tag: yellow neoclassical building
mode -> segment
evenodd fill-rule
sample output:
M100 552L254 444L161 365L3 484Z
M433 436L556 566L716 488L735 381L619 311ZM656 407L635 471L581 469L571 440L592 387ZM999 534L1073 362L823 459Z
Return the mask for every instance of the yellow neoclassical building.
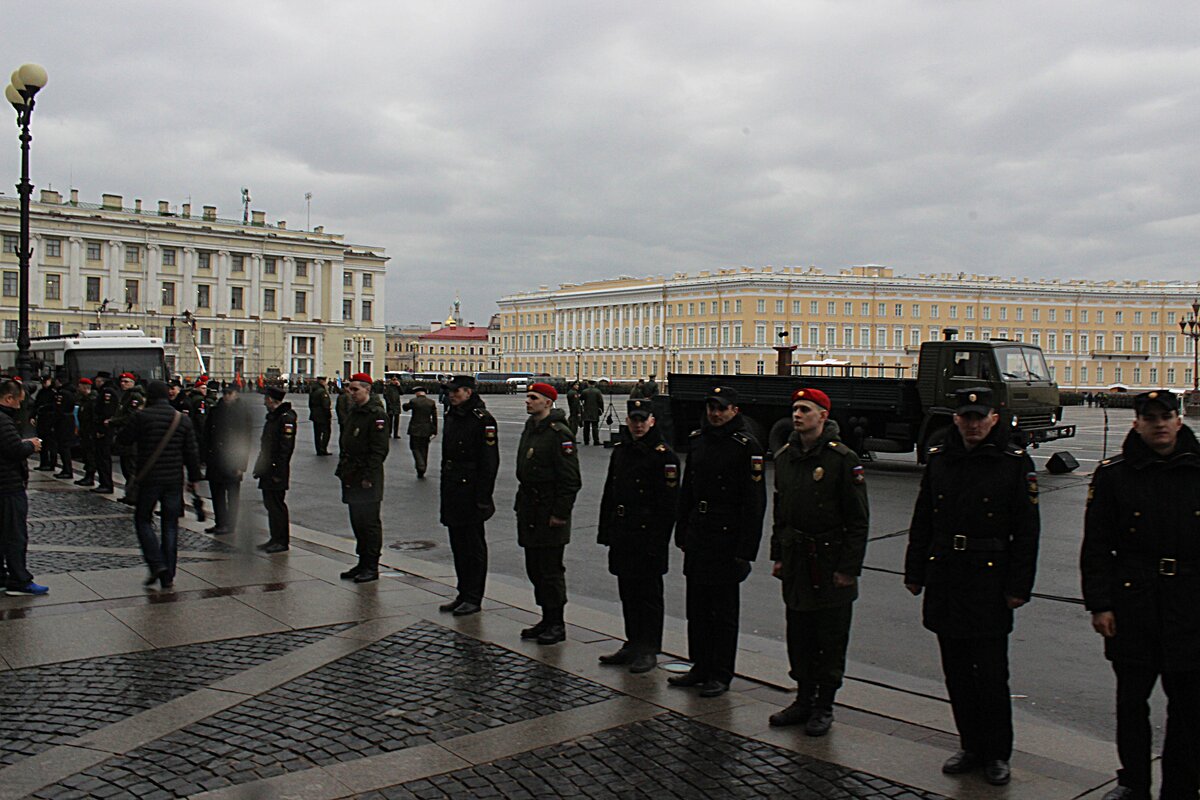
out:
M965 340L1008 339L1041 345L1061 387L1090 390L1114 387L1193 387L1193 340L1182 335L1177 323L1200 291L1200 283L1018 279L966 274L896 275L890 267L854 266L831 273L812 267L733 268L642 278L627 277L579 284L564 284L506 296L499 301L502 369L548 372L557 376L629 380L670 371L711 374L772 372L780 332L797 348L796 360L832 359L857 365L913 367L921 341L940 338L942 329L952 327Z
M283 220L268 225L264 211L252 211L246 221L219 218L213 205L194 215L189 203L175 209L166 200L147 210L138 199L128 208L120 195L104 194L100 204L81 203L75 189L66 200L57 192L43 189L31 206L30 335L61 335L88 329L139 328L165 340L169 370L191 377L199 373L201 357L211 377L222 378L286 375L300 377L382 371L385 353L384 277L388 258L381 248L347 244L341 234L288 229ZM0 318L3 340L16 340L18 309L18 201L0 195Z

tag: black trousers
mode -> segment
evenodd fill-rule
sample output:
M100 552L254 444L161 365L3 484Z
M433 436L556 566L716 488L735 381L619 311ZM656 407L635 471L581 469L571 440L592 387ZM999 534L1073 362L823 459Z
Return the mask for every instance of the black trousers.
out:
M1162 672L1155 667L1121 662L1112 662L1117 681L1117 745L1121 768L1118 772L1118 783L1140 792L1149 792L1151 781L1151 752L1152 740L1148 700L1160 676L1168 700L1166 730L1162 757L1162 784L1160 796L1163 800L1195 800L1200 792L1200 669L1183 672Z
M542 608L545 614L560 613L567 602L564 558L565 546L530 547L524 548L525 563L527 575L533 586L536 604Z
M697 582L689 579L686 585L686 611L688 626L688 642L689 658L693 663L693 671L704 680L716 680L726 684L730 683L734 675L740 616L740 584L734 582L714 584Z
M618 589L622 607L628 649L639 654L656 654L661 650L664 619L663 578L661 574L618 574Z
M98 488L113 489L112 464L112 447L111 438L107 437L95 439L94 455Z
M23 588L33 581L33 575L28 571L26 562L28 538L27 529L28 503L27 495L24 490L0 495L0 577L4 582L6 590Z
M44 423L40 419L35 428L36 436L42 440L42 448L39 454L39 469L53 468L57 462L57 448L52 421Z
M401 412L389 412L390 426L390 435L394 438L400 438L400 430Z
M412 452L416 470L419 475L424 475L427 469L428 461L428 452L430 441L430 437L416 437L410 436L410 448Z
M484 523L480 522L474 525L448 526L449 538L457 579L458 600L481 606L483 600L488 564L488 555Z
M947 637L938 635L938 639L946 684L962 749L987 759L1009 760L1012 753L1013 735L1007 647L1007 635L972 638Z
M81 436L80 444L84 471L83 480L94 480L96 472L95 455L95 439L90 435L85 436Z
M61 472L73 478L72 448L74 436L58 438L57 443L58 456L61 463Z
M136 455L130 448L126 448L126 450L119 455L119 461L121 473L125 480L125 485L124 496L136 499L137 490L133 480L137 473L136 460Z
M835 692L842 685L852 617L853 603L847 603L836 607L802 611L786 608L786 635L791 677L799 684L816 684Z
M377 570L381 554L382 542L381 501L372 502L353 502L348 504L350 521L356 542L356 551L359 561L359 566Z
M286 504L286 496L287 490L262 489L263 503L268 515L269 542L290 545L290 523L289 510Z
M332 420L312 419L314 431L315 449L316 453L321 454L328 453L328 446L331 434L332 426Z
M237 527L240 498L241 481L215 481L210 478L209 483L212 496L215 524L220 530L232 533Z
M599 424L598 420L589 421L584 419L583 426L583 439L585 445L592 443L599 444Z

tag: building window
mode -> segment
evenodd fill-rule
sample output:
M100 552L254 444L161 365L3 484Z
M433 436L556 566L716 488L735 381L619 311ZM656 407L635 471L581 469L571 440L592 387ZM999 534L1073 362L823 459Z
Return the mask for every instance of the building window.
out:
M47 334L50 336L60 336L62 333L62 322L47 322Z
M17 271L3 271L3 296L8 297L17 297L19 293L18 280L19 276Z
M277 270L276 258L272 257L266 257L263 262L264 270L264 274L275 275Z
M353 300L347 299L343 299L342 315L344 321L352 320L352 316Z
M210 285L201 284L197 286L197 298L196 303L198 308L208 308L210 305Z
M775 310L776 314L784 314L784 300L775 300Z
M86 245L86 258L90 261L98 261L102 260L101 242L88 241Z
M136 245L125 245L125 264L140 264L140 248Z
M263 297L263 311L274 312L276 309L276 294L274 289L265 289Z
M163 248L161 252L162 262L162 266L176 266L177 252L174 248Z
M353 287L353 273L349 271L345 271L343 274L343 287Z
M244 272L244 256L240 254L233 254L231 257L231 272Z
M55 274L50 274L46 276L45 285L45 298L48 300L61 300L61 275Z
M163 340L165 344L173 344L177 342L176 335L176 328L173 324L164 327L163 332Z
M371 320L373 311L372 306L372 301L364 300L362 303L362 318L365 322ZM546 336L543 334L543 349L547 347L546 340Z
M15 255L19 245L19 241L18 236L6 233L3 236L3 252L6 254L11 254Z
M91 302L101 302L101 279L98 277L86 277L86 301Z
M55 238L47 238L43 240L45 249L45 256L52 258L61 258L61 239Z
M6 319L4 322L4 338L8 340L12 340L17 338L19 329L19 324L18 320L12 319Z
M125 302L127 305L131 304L135 305L139 303L139 281L135 279L125 281Z
M238 347L245 346L245 329L233 329L233 345Z
M295 294L295 301L294 305L296 314L307 314L307 293L302 291L297 291Z
M307 277L308 271L308 260L298 259L295 262L295 276L298 278L302 278Z
M244 295L244 288L236 286L231 288L231 295L230 304L231 310L242 310L244 305L243 299Z
M363 273L361 279L361 284L364 289L373 287L373 277L371 273Z
M202 251L197 254L198 258L198 269L210 269L211 265L211 253Z
M199 328L199 345L212 345L212 328Z
M369 354L373 353L373 340L369 339L361 339L361 352L365 354Z
M165 282L162 284L161 297L161 304L164 306L175 306L175 282Z

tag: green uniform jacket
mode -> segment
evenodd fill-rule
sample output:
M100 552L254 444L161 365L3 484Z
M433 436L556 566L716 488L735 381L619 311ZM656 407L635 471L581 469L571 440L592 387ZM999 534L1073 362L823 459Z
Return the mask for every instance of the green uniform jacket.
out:
M843 605L857 599L857 581L849 587L834 587L833 572L858 577L861 572L868 537L869 509L864 472L857 454L839 440L837 423L827 420L821 439L812 449L805 451L798 433L793 432L788 442L775 453L774 523L770 549L772 561L782 562L783 599L791 610L806 611Z
M603 412L605 401L604 396L598 387L590 386L582 391L581 396L583 407L583 417L584 421L593 422L598 422Z
M411 411L410 421L407 430L408 435L413 438L429 438L437 435L438 430L437 417L437 403L426 396L417 396L403 404L403 409Z
M384 385L383 395L388 413L392 415L398 415L401 413L403 400L403 391L401 385L389 383Z
M335 405L335 410L339 426L344 426L346 423L346 418L349 412L351 405L349 394L344 388L338 395ZM386 408L384 413L386 414Z
M388 455L390 433L387 412L381 398L373 396L363 405L351 405L341 429L339 440L339 461L335 473L341 480L343 503L379 502L383 499L384 463Z
M330 421L332 417L332 402L327 388L319 384L315 384L310 388L308 400L309 420L316 420Z
M523 547L547 547L566 545L570 539L570 519L576 495L582 486L576 446L573 433L565 423L565 413L555 407L544 420L528 419L521 436L517 457L516 473L519 484L514 507L518 524L518 544ZM548 525L551 515L567 521L566 525L553 528Z

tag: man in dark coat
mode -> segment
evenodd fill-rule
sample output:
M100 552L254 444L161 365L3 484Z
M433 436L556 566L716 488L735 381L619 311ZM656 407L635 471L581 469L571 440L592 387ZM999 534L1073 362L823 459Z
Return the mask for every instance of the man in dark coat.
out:
M583 427L584 431L584 445L591 444L597 445L601 444L599 436L599 421L603 413L605 403L604 396L594 381L589 381L588 386L581 393Z
M567 393L568 415L568 425L577 436L582 422L582 410L581 387L580 383L576 380L569 388Z
M93 392L94 383L92 379L82 376L78 381L77 403L78 411L78 438L83 460L84 474L80 480L75 481L75 485L86 487L94 486L96 473L95 450L95 402L96 398Z
M27 529L28 501L26 490L29 472L27 458L42 448L42 440L37 437L22 439L15 422L25 394L20 382L5 378L0 380L0 579L4 581L5 594L13 596L48 594L49 588L36 583L26 564L28 537Z
M212 406L216 405L216 398L210 398L210 390L215 388L215 382L211 386L207 376L201 376L186 393L187 413L192 422L192 426L195 434L202 464L204 463L208 453L207 440L207 424L208 414Z
M425 387L419 385L414 388L415 397L410 401L403 403L403 410L410 411L411 415L407 431L418 479L423 479L427 469L429 444L431 439L437 435L437 404L426 396Z
M459 616L474 614L481 610L488 564L485 523L496 512L492 494L500 462L497 423L475 391L475 379L468 375L458 375L450 381L449 407L446 413L442 449L440 497L440 521L447 526L457 579L457 594L451 601L439 606L441 610Z
M155 379L146 386L146 408L135 412L118 434L118 443L137 453L136 475L140 475L135 512L135 529L150 573L145 583L149 587L158 581L163 589L172 589L176 570L178 519L182 515L184 474L186 469L188 491L195 491L195 484L201 477L199 453L190 419L168 403L168 385ZM159 507L160 540L152 528L155 506Z
M796 702L769 718L773 726L803 724L809 736L824 736L831 728L835 695L843 680L852 615L868 537L869 514L864 471L857 454L840 441L837 422L829 419L830 398L821 390L802 388L792 393L793 431L787 443L775 453L775 483L773 529L770 548L774 576L782 581L790 675L798 684Z
M1116 787L1104 796L1106 800L1150 800L1152 735L1148 701L1159 678L1168 700L1160 799L1195 798L1200 794L1200 581L1200 445L1192 430L1181 422L1178 398L1167 388L1136 395L1134 428L1125 439L1120 455L1102 462L1094 473L1088 501L1081 558L1083 597L1095 630L1104 637L1104 649L1116 675L1117 746L1121 766Z
M734 675L740 615L740 584L749 574L759 549L766 503L763 450L748 429L738 407L735 389L717 386L706 397L706 426L692 432L676 524L676 544L684 550L689 659L694 663L690 672L667 679L669 684L680 687L698 687L701 697L716 697L727 691Z
M73 386L61 385L57 390L55 401L55 419L54 432L57 454L61 464L60 472L55 473L55 477L74 480L72 459L77 427L75 412L76 396Z
M651 374L643 387L642 392L644 399L653 399L658 393L658 387L655 374Z
M173 379L168 382L168 401L175 409L187 414L190 410L187 400L187 396L184 392L182 382L178 379Z
M235 533L238 523L241 484L248 464L253 423L250 408L241 400L239 388L233 382L225 385L223 397L207 414L207 429L204 437L206 473L212 496L215 524L207 532L218 535Z
M367 373L354 373L345 389L349 404L339 438L339 460L335 473L341 480L343 503L348 505L350 522L357 544L358 564L340 575L342 579L362 583L379 580L378 568L382 545L381 505L384 491L384 465L389 449L389 438L387 413L381 397L371 393L372 380Z
M121 394L119 387L113 383L111 375L97 375L95 380L96 394L94 409L95 430L94 437L94 446L97 482L97 487L91 491L98 494L114 494L114 487L112 472L112 463L113 441L117 429L113 422L120 406Z
M567 602L564 559L565 547L570 541L570 521L576 495L582 486L575 441L563 411L553 407L558 394L550 384L538 382L529 386L525 402L528 417L522 433L517 453L516 473L519 484L514 506L517 515L518 543L524 550L527 575L533 585L535 601L542 610L542 620L521 632L522 639L536 639L539 644L551 645L565 640L564 608Z
M392 375L383 389L383 394L390 422L390 431L392 438L400 438L400 420L404 406L403 399L403 391L398 376Z
M598 530L598 542L608 547L608 569L617 578L627 642L614 653L600 656L600 663L611 665L628 665L632 673L648 672L654 668L661 648L664 616L663 579L669 564L669 546L676 515L680 472L679 460L658 431L648 400L632 399L627 402L627 432L614 445L601 499Z
M985 780L994 785L1008 784L1013 737L1007 647L1015 610L1029 601L1034 583L1040 530L1036 474L1030 457L1007 439L987 387L973 387L956 392L957 410L943 443L928 448L926 466L913 516L905 562L905 587L916 596L924 591L923 626L937 634L947 688L962 747L941 768L947 774L964 773L983 765Z
M127 441L120 438L119 433L146 404L146 396L144 388L136 383L136 378L133 373L126 372L121 374L119 381L121 390L118 408L111 420L111 426L116 435L114 442L115 449L118 455L122 474L125 480L125 490L120 502L130 505L135 505L137 488L133 479L137 472L136 438Z
M253 475L258 480L268 518L269 540L257 547L268 553L286 552L290 545L290 521L286 498L290 477L290 463L294 450L297 428L297 416L290 403L285 401L286 393L281 387L269 386L264 391L264 403L267 413L261 436L260 449L254 466Z
M32 412L32 420L37 436L43 443L39 452L40 457L37 471L54 471L57 460L57 445L54 434L56 419L56 408L58 400L58 392L51 377L44 377L33 401Z
M310 389L308 398L309 418L313 425L316 454L320 456L329 455L328 446L332 428L332 401L326 383L326 378L323 376L316 378L316 383Z

